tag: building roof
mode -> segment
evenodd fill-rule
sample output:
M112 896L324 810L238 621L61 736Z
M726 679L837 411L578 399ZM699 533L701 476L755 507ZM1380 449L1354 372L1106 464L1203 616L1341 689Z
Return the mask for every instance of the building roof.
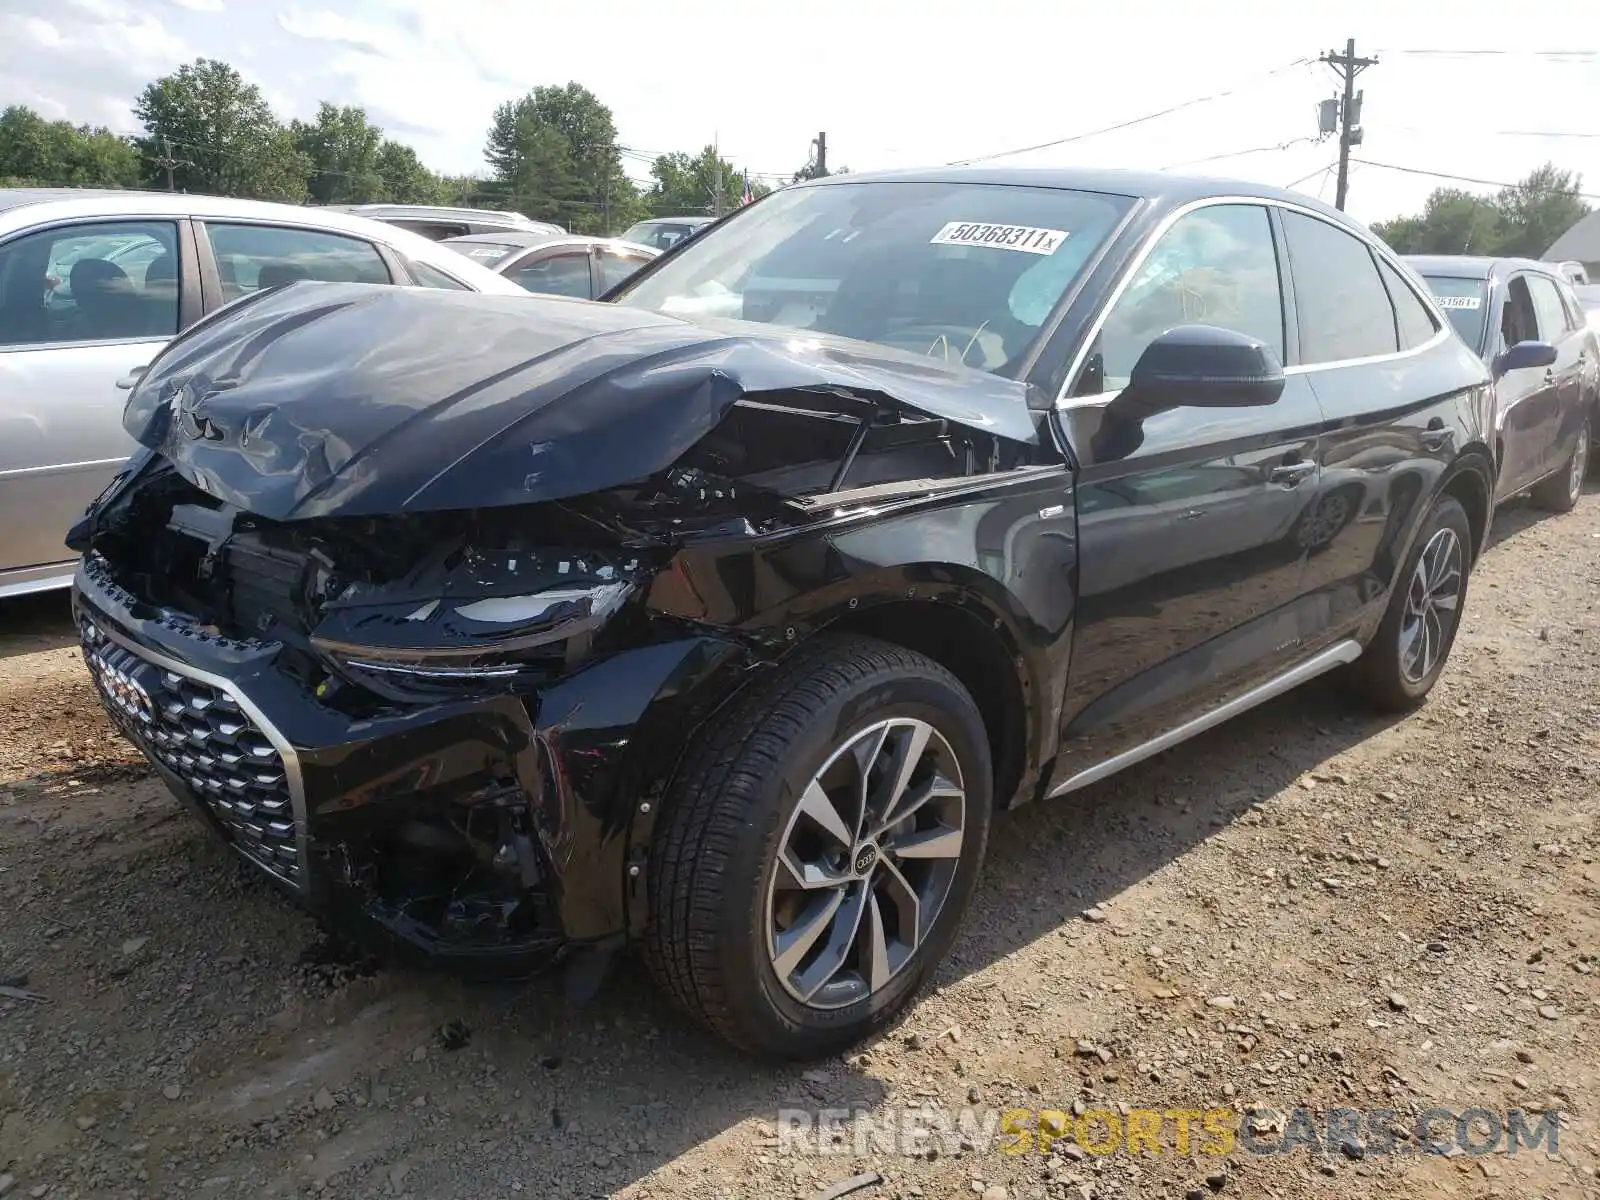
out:
M1600 210L1596 210L1579 219L1546 250L1543 257L1551 262L1574 261L1586 263L1600 262Z

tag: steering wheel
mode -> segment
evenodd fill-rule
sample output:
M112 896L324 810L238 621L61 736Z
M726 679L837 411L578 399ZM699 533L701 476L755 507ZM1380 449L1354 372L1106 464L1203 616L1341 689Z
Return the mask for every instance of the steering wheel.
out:
M945 361L992 370L1007 362L1001 334L986 322L975 330L968 326L934 323L902 326L889 331L876 339L882 343Z

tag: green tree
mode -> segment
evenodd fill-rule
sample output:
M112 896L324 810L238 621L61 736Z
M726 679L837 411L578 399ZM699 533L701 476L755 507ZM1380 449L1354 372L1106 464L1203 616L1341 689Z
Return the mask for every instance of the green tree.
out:
M144 158L149 182L165 187L166 170L158 164L168 155L179 161L172 169L173 184L181 190L244 197L304 201L311 164L296 146L293 136L275 117L257 86L247 83L233 67L221 61L201 58L148 85L133 106L147 133L136 142Z
M1493 255L1500 253L1504 240L1501 213L1493 201L1458 189L1440 188L1430 194L1420 215L1400 218L1373 226L1373 231L1397 252L1403 254Z
M1590 211L1590 206L1581 198L1581 176L1562 170L1547 162L1515 185L1501 190L1495 201L1505 233L1501 252L1508 255L1538 257L1574 224Z
M622 169L612 112L592 92L575 82L562 86L540 86L517 101L504 103L496 109L487 139L485 156L495 175L489 196L531 217L554 221L578 232L603 231L637 209L637 193Z
M658 156L651 168L653 183L645 193L644 200L651 214L657 216L713 214L719 194L725 211L738 205L744 189L744 174L730 162L720 157L714 146L706 145L697 156L681 152ZM758 181L751 181L752 196L757 199L771 192L770 187Z
M313 122L292 121L289 130L294 145L310 166L307 189L312 200L319 203L366 203L386 198L389 189L379 161L384 144L383 131L370 122L363 108L322 102Z
M1537 257L1590 209L1581 196L1581 177L1548 163L1491 198L1454 188L1438 188L1428 196L1422 213L1375 224L1372 230L1400 254L1500 255Z
M31 109L18 105L0 111L0 176L13 186L131 187L139 183L140 167L138 152L128 140L103 128L46 120Z
M397 203L420 204L438 204L447 202L445 181L424 165L413 148L392 139L384 139L379 147L376 160L376 171L382 182L382 198Z

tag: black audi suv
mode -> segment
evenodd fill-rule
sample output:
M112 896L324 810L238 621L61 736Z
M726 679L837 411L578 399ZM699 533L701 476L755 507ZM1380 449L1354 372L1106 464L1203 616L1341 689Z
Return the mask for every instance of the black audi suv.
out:
M473 975L515 975L563 960L582 979L630 944L692 1016L749 1052L802 1058L839 1050L895 1016L945 953L975 887L994 810L1073 792L1328 671L1386 710L1421 703L1446 663L1493 504L1488 373L1409 270L1359 224L1303 195L1246 184L1106 172L964 170L842 176L781 189L645 268L607 302L299 283L243 300L175 340L132 392L124 422L143 447L70 535L83 557L73 596L86 659L107 710L173 789L249 860L340 931Z

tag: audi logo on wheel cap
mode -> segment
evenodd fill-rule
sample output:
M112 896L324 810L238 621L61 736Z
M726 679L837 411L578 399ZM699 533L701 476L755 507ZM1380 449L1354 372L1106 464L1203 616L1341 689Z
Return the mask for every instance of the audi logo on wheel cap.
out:
M869 844L859 847L854 857L854 870L859 875L865 875L874 867L878 859L878 849L873 845Z

